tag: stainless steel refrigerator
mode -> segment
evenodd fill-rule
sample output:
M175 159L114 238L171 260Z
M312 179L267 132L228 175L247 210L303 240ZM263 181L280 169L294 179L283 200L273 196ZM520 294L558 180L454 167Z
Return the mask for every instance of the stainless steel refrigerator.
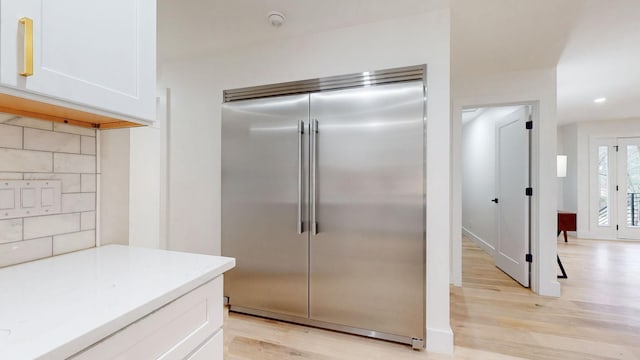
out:
M411 344L417 348L425 345L425 140L426 66L418 66L226 91L222 114L222 255L236 257L237 267L225 274L225 295L232 311L245 313Z

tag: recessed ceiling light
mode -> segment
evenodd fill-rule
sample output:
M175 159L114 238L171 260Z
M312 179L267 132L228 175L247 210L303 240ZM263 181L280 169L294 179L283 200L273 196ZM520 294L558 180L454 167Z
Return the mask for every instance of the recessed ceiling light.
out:
M607 99L603 97L599 98L598 98L594 100L594 103L601 103L606 102Z

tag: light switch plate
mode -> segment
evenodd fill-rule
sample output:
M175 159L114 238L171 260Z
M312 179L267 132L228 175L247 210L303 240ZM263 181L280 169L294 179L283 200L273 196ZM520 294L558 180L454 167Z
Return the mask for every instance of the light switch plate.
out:
M55 214L61 213L61 180L0 180L0 219L5 219Z
M15 197L16 197L14 189L4 189L0 188L0 210L11 209L15 208Z
M28 188L25 187L21 188L21 207L24 209L30 208L34 208L36 204L36 189L34 188Z

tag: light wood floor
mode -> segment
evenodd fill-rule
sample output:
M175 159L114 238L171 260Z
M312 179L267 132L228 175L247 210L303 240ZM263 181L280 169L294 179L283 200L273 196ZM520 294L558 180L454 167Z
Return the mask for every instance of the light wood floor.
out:
M399 359L557 359L640 359L640 243L611 242L570 239L568 244L558 241L558 250L570 278L562 280L562 295L560 299L540 297L521 287L494 266L491 258L468 240L463 241L463 288L451 288L451 320L455 338L455 355L451 356L413 351L409 346L231 313L225 322L225 360L294 359Z

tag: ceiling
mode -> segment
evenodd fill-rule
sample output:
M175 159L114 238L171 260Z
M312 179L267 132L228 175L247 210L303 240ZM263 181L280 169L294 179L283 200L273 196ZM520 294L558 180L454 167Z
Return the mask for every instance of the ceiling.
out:
M451 44L452 77L454 81L475 74L522 70L558 66L558 123L563 124L577 121L640 118L640 14L640 1L636 0L429 0L327 0L319 1L297 0L180 0L158 0L158 55L161 60L194 56L281 38L296 37L306 34L416 14L450 6L452 15ZM280 28L272 28L265 17L270 10L282 11L287 17L287 23ZM606 96L606 103L594 104L593 99Z
M158 55L160 59L177 58L221 51L228 48L276 39L299 36L310 33L318 32L415 14L448 7L447 0L306 0L158 0ZM267 14L275 9L286 15L286 24L279 28L271 27L267 19Z
M558 64L558 115L560 123L595 120L640 118L640 0L619 0L611 1L593 0L585 2L585 7L582 15L570 34ZM595 104L593 100L602 97L607 99L606 103Z

